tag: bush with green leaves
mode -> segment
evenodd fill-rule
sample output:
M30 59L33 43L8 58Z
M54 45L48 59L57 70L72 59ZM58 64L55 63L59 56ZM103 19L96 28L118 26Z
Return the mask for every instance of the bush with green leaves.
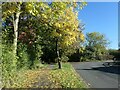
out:
M39 45L34 44L29 46L28 44L27 48L27 52L29 59L28 60L28 64L30 65L28 65L30 69L35 68L37 66L38 68L39 63L41 66L41 58L42 52L41 47L42 49L41 45L37 44Z
M16 64L17 58L13 53L12 51L13 47L6 45L2 45L2 65L1 63L2 69L2 85L6 87L8 87L12 85L13 79L13 75L15 75L16 69Z
M120 50L118 50L110 49L109 51L108 49L109 55L112 55L114 57L112 58L116 58L120 59Z
M43 65L41 63L41 58L42 54L43 54L41 45L37 44L35 48L35 58L33 68L36 68L34 69L42 67Z
M63 62L67 62L69 59L67 56L63 55L61 57L61 61Z
M17 68L19 69L23 68L21 69L25 68L23 69L27 68L25 69L29 68L29 59L27 51L27 46L25 44L19 43L18 46L18 50L17 48L18 54L18 58L19 56L17 64Z

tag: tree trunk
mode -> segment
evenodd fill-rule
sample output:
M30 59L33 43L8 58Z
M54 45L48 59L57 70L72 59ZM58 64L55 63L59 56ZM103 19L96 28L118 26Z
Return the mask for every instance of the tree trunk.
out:
M17 47L17 43L18 33L18 27L19 17L20 13L15 13L17 14L13 17L16 19L13 20L14 30L14 43L13 41L14 48L13 52L16 56Z
M57 51L58 55L57 53L58 57L58 64L60 70L61 68L61 63L59 55L59 51Z
M14 33L14 37L13 46L14 46L13 53L15 57L17 53L17 45L18 31L18 26L20 14L20 6L17 7L19 7L19 11L13 14L13 21ZM13 63L14 66L16 66L16 62L18 62L14 60Z
M56 52L58 60L58 68L61 69L61 63L59 54L58 45L58 38L56 41Z

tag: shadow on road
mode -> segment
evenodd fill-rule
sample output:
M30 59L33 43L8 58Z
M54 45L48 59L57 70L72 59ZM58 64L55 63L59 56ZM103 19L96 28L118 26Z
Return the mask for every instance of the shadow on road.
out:
M110 66L108 67L92 67L88 69L81 69L77 68L76 70L96 70L108 73L119 74L120 74L120 66Z

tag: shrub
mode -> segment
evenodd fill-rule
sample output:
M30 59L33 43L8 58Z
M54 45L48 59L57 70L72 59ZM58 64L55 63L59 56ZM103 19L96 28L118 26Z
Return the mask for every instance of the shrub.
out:
M37 67L38 68L40 63L41 66L41 56L43 53L41 49L41 45L37 45L33 44L32 46L28 46L27 51L29 59L28 63L29 61L29 68L31 69L32 68L36 68Z
M29 57L27 51L27 46L25 44L19 43L18 46L18 50L17 48L18 54L19 59L18 57L17 67L18 69L22 69L25 68L23 69L30 67L28 66L29 64Z
M70 59L66 56L64 55L62 57L61 55L61 60L62 62L66 62Z
M115 56L113 57L115 58L120 58L120 51L118 50L109 50L109 55Z
M2 45L2 65L1 63L2 69L2 86L8 87L12 85L13 81L13 75L15 75L14 72L16 72L16 65L17 57L15 55L14 56L12 51L13 49L14 48L8 45Z

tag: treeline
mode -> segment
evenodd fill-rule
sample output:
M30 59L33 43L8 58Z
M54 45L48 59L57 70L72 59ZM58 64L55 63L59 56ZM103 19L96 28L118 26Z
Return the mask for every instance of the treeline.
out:
M70 61L82 61L80 62L84 61L88 61L99 60L107 60L112 57L111 56L110 54L109 56L109 51L107 49L108 44L109 46L109 42L106 38L105 35L98 32L90 32L92 33L87 33L85 38L85 42L84 42L82 47L81 48L77 50L78 51L71 56L73 57L70 57ZM73 59L76 58L75 60Z
M120 60L120 50L111 49L107 50L109 51L109 55L113 58L111 59L115 59Z
M76 50L76 52L72 54L69 58L69 61L74 62L72 61L80 62L78 61L82 62L85 61L89 61L98 60L96 61L103 60L116 60L114 59L120 60L120 50L114 49L109 49L108 46L110 44L109 40L107 40L104 34L100 34L99 32L93 32L91 33L87 33L86 35L85 42L84 42L82 47L81 48Z
M15 74L16 71L26 69L34 69L38 68L42 66L42 62L58 62L59 64L59 68L61 68L61 61L67 61L68 59L67 55L69 55L73 53L80 45L84 40L84 36L82 32L82 25L80 21L79 23L78 17L78 13L76 8L80 7L82 9L86 4L85 2L81 3L61 2L50 2L52 3L44 2L15 2L6 2L2 3L2 43L0 46L2 49L2 61L1 65L2 69L2 74L3 78L2 79L4 88L5 87L11 85L12 85L12 77L16 77Z

